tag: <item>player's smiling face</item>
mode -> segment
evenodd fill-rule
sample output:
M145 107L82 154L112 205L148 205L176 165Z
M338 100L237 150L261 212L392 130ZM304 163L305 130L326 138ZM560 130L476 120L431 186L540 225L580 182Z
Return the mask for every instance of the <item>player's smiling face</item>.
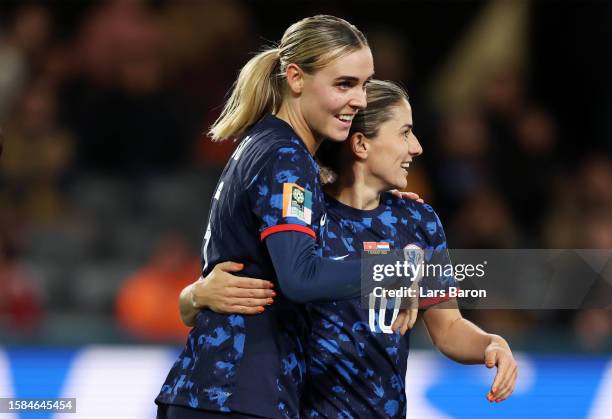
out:
M299 103L300 109L306 123L315 136L322 137L335 141L346 141L354 114L367 106L365 87L367 80L372 77L374 70L372 55L369 47L365 47L336 59L323 68L311 75L305 74L303 88Z
M417 138L412 131L413 124L411 106L407 100L403 99L400 103L390 109L392 117L380 125L377 137L367 140L370 146L366 163L368 175L381 182L381 191L395 188L404 189L407 185L407 179L408 169L414 158L420 155L423 150Z

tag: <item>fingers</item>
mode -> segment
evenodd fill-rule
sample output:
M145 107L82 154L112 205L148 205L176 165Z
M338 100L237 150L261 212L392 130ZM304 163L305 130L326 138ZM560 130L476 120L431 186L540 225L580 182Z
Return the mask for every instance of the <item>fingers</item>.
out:
M513 391L518 373L516 361L510 356L501 354L503 355L498 355L498 370L490 391L487 397L489 401L499 402L506 399Z
M391 328L394 333L399 331L402 336L410 329L414 326L418 312L418 309L401 309Z
M263 299L272 298L276 296L276 291L269 289L259 289L243 288L239 288L228 286L225 291L225 295L229 297L244 298L256 298Z
M273 288L274 284L272 282L255 278L243 277L237 277L228 273L228 285L230 286L244 288ZM245 264L228 261L217 264L214 269L226 273L239 271L243 269ZM200 281L204 278L200 277Z
M498 402L506 399L510 395L514 388L518 371L517 365L514 359L510 357L505 357L500 360L498 373L499 379L498 383L494 383L491 391L494 401Z
M417 193L411 192L398 192L398 195L395 195L403 199L408 199L416 201L420 203L424 203L424 201Z
M232 277L228 280L228 285L233 287L253 289L269 289L274 287L274 284L270 281L252 278L246 277Z
M402 192L396 189L392 189L394 190L390 190L389 192L398 198L402 199Z
M269 305L273 303L273 298L240 298L228 297L223 300L223 305L232 307L235 306L244 306L251 307L264 306Z
M421 197L417 194L413 192L401 192L402 198L404 199L419 200L420 198Z
M485 352L485 364L487 368L493 368L495 365L497 361L497 351L493 350L492 350Z
M516 380L518 375L518 371L516 368L506 382L502 384L500 390L495 394L496 402L500 402L507 399L511 395L514 390L516 384Z
M500 387L500 384L505 377L505 375L509 372L504 368L498 368L498 370L493 383L491 387L491 392L494 396Z
M406 315L402 324L402 326L400 330L400 334L403 336L404 336L410 326L411 319L410 318L410 313L406 313Z
M400 334L404 323L404 319L407 315L404 310L401 310L395 320L391 328L394 333L400 330Z
M226 272L236 272L242 270L244 267L244 265L240 263L228 261L227 262L223 262L218 264L214 267L214 269L219 270Z
M408 309L406 312L405 320L402 327L400 332L402 336L405 335L406 332L413 327L416 321L418 313L418 309Z
M222 305L212 310L218 313L225 314L236 314L251 315L260 314L264 312L265 308L261 306L254 307L242 306L236 306Z
M396 189L395 189L388 191L391 193L396 197L402 199L407 199L414 200L421 203L424 203L423 199L421 199L419 195L413 192L403 192Z

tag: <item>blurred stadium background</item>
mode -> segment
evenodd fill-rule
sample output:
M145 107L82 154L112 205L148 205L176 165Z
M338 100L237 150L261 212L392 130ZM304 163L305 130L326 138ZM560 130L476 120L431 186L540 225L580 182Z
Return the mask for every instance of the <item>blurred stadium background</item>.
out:
M411 171L409 190L418 192L437 209L446 228L450 248L612 248L612 3L603 1L531 1L527 0L327 2L118 0L102 1L0 1L0 125L4 134L0 174L0 397L23 396L76 397L80 417L154 417L152 401L188 330L178 324L176 302L179 290L198 276L200 244L212 189L234 143L212 144L202 134L216 116L238 69L261 44L278 40L288 24L308 15L327 13L347 18L366 33L374 53L377 78L402 81L412 97L416 132L425 150ZM604 310L521 311L483 310L465 314L487 330L505 336L517 353L522 371L514 398L494 407L484 400L492 372L453 364L434 352L420 323L413 334L408 383L410 417L541 417L605 418L612 412L612 312Z

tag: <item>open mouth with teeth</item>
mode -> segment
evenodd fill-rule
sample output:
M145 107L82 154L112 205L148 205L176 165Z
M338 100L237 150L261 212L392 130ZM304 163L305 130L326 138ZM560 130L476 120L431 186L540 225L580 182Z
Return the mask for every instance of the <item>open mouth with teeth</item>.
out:
M402 169L403 168L407 173L410 165L410 162L403 162L401 165Z
M356 114L338 114L340 115L336 115L335 117L342 122L347 124L351 124L352 121L355 115Z

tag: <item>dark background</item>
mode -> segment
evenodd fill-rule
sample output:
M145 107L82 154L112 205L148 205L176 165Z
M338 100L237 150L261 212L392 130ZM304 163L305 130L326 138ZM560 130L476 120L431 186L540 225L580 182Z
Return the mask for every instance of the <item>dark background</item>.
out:
M409 177L409 189L420 193L438 212L446 228L449 246L457 248L612 248L612 81L612 4L604 1L443 1L301 2L209 1L6 1L0 2L0 121L5 137L0 172L0 341L10 343L181 342L187 330L176 324L176 297L181 288L197 277L200 245L212 189L234 143L213 144L202 135L215 118L240 67L260 47L279 40L286 26L301 18L318 13L335 14L357 25L369 38L375 57L376 76L402 82L411 95L416 131L425 151ZM605 352L611 349L612 316L606 310L548 311L485 311L465 313L489 331L507 336L516 348ZM434 93L452 56L464 63L474 59L469 53L457 53L457 48L487 11L502 3L526 7L520 63L491 62L480 80L455 79L454 84L472 83L476 86L460 105L441 106L439 98L448 98L448 92ZM504 14L491 18L491 28L503 27ZM416 345L428 345L420 327L414 340ZM473 47L487 39L486 32L473 42Z

